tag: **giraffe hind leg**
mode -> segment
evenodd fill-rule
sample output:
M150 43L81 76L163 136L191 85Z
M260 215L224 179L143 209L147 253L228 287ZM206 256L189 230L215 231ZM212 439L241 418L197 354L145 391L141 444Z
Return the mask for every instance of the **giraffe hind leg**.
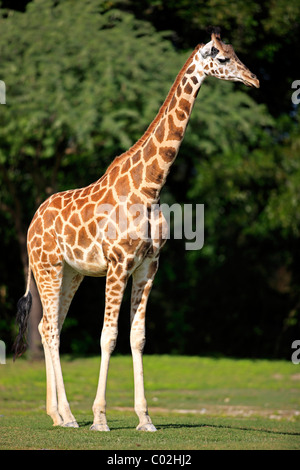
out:
M66 396L59 356L59 352L60 332L72 299L84 276L79 274L66 264L59 273L56 269L56 275L49 280L49 271L45 274L42 283L40 273L38 285L44 312L39 328L44 348L46 366L47 388L47 414L51 416L54 425L60 425L66 427L79 427L71 411ZM46 295L46 291L50 284L53 291L52 296Z

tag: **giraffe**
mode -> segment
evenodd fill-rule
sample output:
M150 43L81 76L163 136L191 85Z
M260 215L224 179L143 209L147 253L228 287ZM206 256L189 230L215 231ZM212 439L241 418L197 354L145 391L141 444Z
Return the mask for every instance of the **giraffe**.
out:
M72 299L84 276L106 277L104 320L100 339L101 357L98 387L93 405L94 420L91 429L97 431L109 431L106 416L106 385L110 358L116 343L118 331L118 317L123 295L128 279L132 275L132 285L130 319L131 325L130 338L134 375L134 408L139 420L137 431L157 431L149 416L144 388L142 356L145 342L145 319L147 302L158 267L160 251L166 240L167 225L161 211L156 218L149 217L151 207L159 201L160 193L183 139L196 97L204 79L208 76L214 76L220 79L238 81L252 87L259 87L259 81L237 57L231 45L227 45L221 40L219 30L215 28L208 43L198 45L183 66L157 115L143 135L129 150L114 159L102 177L87 187L56 193L39 206L28 229L27 240L29 264L27 290L18 303L17 321L19 325L19 332L15 344L15 358L26 350L25 333L31 305L30 280L33 272L43 307L43 315L39 328L45 356L47 389L46 410L55 425L66 427L79 427L67 401L59 355L60 332ZM142 217L137 217L132 207L139 208Z

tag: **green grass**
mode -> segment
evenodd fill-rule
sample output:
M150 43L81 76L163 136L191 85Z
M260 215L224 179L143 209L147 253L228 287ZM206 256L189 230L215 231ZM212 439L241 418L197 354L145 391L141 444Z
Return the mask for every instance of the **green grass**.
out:
M6 365L0 365L0 449L101 449L122 450L165 449L169 450L226 449L300 449L300 367L286 361L242 360L171 356L144 356L145 385L150 415L157 428L158 433L139 433L134 429L138 423L133 408L133 378L131 357L112 356L107 391L107 415L111 433L101 433L88 431L93 419L91 407L96 393L100 358L92 358L71 360L64 356L62 363L67 394L72 411L80 425L80 429L68 429L52 426L52 421L45 413L45 376L44 363L19 360L14 364L9 358Z

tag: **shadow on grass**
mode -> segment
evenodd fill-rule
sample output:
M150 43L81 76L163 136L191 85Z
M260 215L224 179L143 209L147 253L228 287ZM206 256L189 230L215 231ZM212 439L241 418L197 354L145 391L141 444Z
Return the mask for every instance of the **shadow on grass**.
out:
M115 420L110 419L108 423L108 427L109 426L111 431L124 430L131 430L135 427L129 424L127 426L122 424L123 425L118 425L118 421L113 421ZM89 429L93 423L93 421L89 420L77 420L78 424L80 428L85 428Z
M227 429L244 431L255 432L266 433L278 435L283 435L300 436L300 433L296 432L289 432L285 431L273 430L263 428L241 427L242 426L227 425L219 424L221 425L211 424L188 424L168 423L170 424L165 424L157 426L157 429L168 429L191 428L206 428Z
M274 430L263 428L244 427L240 426L219 424L221 425L213 424L187 424L170 423L166 424L155 424L158 431L166 429L194 429L198 428L219 429L227 429L231 430L253 432L266 433L276 435L296 436L300 436L300 432L293 432ZM129 424L130 425L119 424L118 420L110 420L109 424L111 432L123 430L135 430L135 427ZM78 422L79 426L83 428L89 428L94 423L91 421L82 420Z

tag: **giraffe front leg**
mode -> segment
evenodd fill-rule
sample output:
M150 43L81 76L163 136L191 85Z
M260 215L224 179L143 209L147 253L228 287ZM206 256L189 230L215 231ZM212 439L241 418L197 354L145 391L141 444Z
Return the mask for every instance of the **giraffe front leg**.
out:
M110 431L110 430L107 424L106 413L106 388L109 364L111 355L115 347L118 333L118 317L121 304L128 277L126 272L117 278L114 274L114 268L112 264L108 270L106 284L106 301L103 328L102 330L100 343L101 349L101 361L99 379L96 397L93 406L94 419L93 424L90 429L94 431Z
M135 411L139 419L139 423L136 429L139 431L146 431L155 432L156 429L152 422L148 412L147 402L145 396L144 388L143 365L142 357L145 341L145 330L139 326L136 330L134 327L131 329L130 340L132 353L134 374L134 385L135 389L134 398L135 403L134 405Z
M130 341L133 361L134 377L134 385L135 391L134 395L135 405L135 411L139 419L139 423L136 429L140 431L144 431L155 432L156 430L148 413L147 403L144 390L143 362L142 358L145 342L145 319L147 302L158 266L158 259L152 260L147 259L136 271L133 275L133 280L131 304L131 326Z
M93 424L90 429L94 431L110 431L107 423L106 414L106 388L109 364L111 355L115 347L117 336L118 331L116 326L108 326L104 321L104 325L102 330L100 343L101 349L101 362L100 369L99 380L96 397L93 406L94 420Z

